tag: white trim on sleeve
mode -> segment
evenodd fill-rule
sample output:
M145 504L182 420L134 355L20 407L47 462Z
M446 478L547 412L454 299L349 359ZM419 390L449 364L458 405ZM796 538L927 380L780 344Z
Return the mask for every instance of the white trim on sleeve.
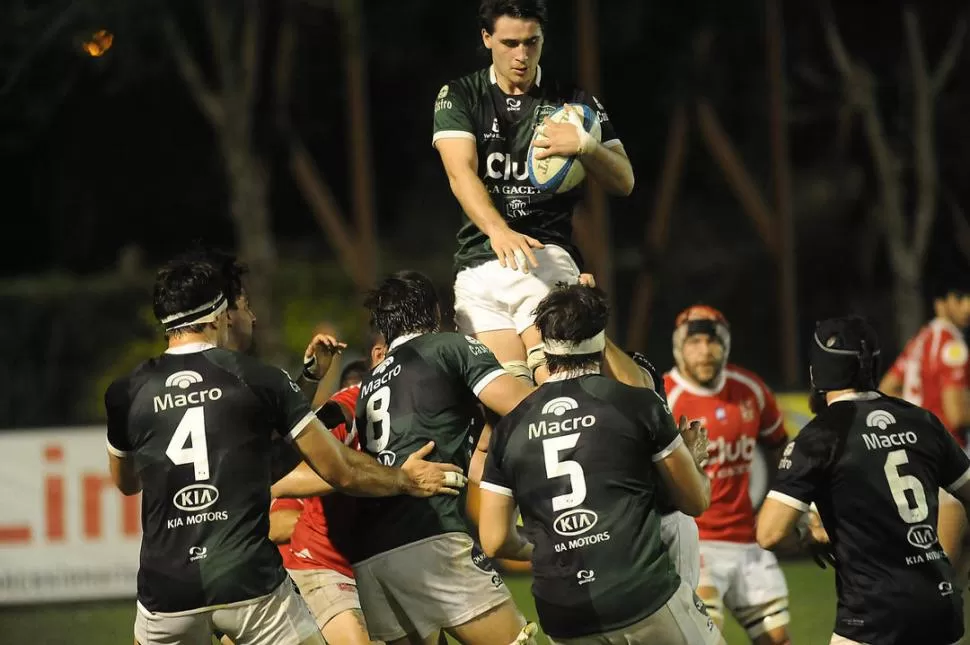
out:
M472 388L473 394L477 397L487 385L497 378L508 373L504 368L500 368L488 373L478 380Z
M760 431L759 436L765 437L770 435L781 425L783 420L783 416L779 413L779 417L774 424L768 428L766 428Z
M603 142L600 144L609 149L615 148L623 145L621 139L616 138Z
M287 440L295 440L312 421L316 419L316 415L312 412L310 412L297 422L290 430L287 435Z
M799 511L804 513L810 511L810 505L798 499L775 490L770 490L767 495L767 498L773 499Z
M954 492L965 484L970 480L970 467L964 473L964 474L951 484L945 487L947 491L952 493Z
M114 456L120 458L126 458L130 453L130 451L126 451L120 450L116 448L111 444L109 439L106 438L106 446L109 453Z
M475 141L476 139L475 134L470 132L457 130L444 130L433 133L432 146L434 147L437 141L444 139L469 139Z
M514 497L513 491L511 489L484 481L481 481L479 485L481 489L485 490L505 496L510 497Z
M654 454L651 458L654 463L661 461L667 457L683 444L683 437L678 433L675 439L668 444L664 449L659 452Z

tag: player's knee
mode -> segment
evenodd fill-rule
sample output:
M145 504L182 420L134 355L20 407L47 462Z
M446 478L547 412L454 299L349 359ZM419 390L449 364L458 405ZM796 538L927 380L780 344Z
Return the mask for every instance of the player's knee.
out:
M774 645L782 645L789 641L785 628L790 622L790 617L787 598L781 598L762 605L743 609L736 612L738 620L742 625L751 640L761 643L770 643Z
M510 361L502 362L502 367L508 372L514 376L523 380L531 384L533 383L532 376L532 370L529 369L527 361L517 360Z

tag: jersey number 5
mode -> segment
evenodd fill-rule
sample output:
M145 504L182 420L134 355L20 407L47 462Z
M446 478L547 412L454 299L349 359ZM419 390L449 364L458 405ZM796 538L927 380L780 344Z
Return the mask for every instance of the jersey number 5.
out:
M924 521L929 514L924 487L918 478L912 475L900 475L899 466L909 463L908 456L904 448L888 452L884 468L892 496L897 506L898 513L904 522L911 524ZM915 507L911 506L907 491L911 493Z
M559 452L575 447L581 435L576 434L544 439L542 443L546 470L548 479L563 476L569 476L571 492L553 497L552 502L553 511L556 512L578 506L585 500L587 491L584 472L581 464L572 460L559 460Z
M390 389L387 385L377 389L367 401L366 406L366 426L365 433L367 450L372 453L378 453L384 450L389 442L390 426L389 404L390 400Z
M204 411L202 406L188 408L177 426L166 450L166 455L175 465L194 464L196 481L209 479L209 464L205 428Z

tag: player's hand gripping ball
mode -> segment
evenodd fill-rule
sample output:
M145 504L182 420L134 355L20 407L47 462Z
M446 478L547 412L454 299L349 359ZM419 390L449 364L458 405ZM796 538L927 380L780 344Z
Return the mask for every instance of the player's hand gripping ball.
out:
M542 192L563 193L570 191L580 184L585 177L585 170L579 158L585 152L593 145L591 141L600 142L602 136L600 123L595 111L584 104L567 104L547 117L547 121L537 126L528 151L527 164L529 177L532 184ZM562 154L554 153L545 157L544 150L557 150L555 144L547 135L547 123L569 125L576 129L578 141L576 153L570 154Z

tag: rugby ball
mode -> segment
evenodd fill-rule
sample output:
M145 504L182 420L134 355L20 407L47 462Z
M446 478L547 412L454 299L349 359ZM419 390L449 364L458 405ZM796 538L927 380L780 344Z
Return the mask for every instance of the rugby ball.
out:
M538 139L544 137L544 124L540 123L536 128L528 152L527 162L529 178L532 184L542 192L565 193L579 185L585 177L585 169L577 157L555 155L541 159L536 159L534 154L537 149L533 144ZM571 123L585 129L597 142L601 141L601 127L596 111L583 104L570 104L556 110L547 118L554 123Z

